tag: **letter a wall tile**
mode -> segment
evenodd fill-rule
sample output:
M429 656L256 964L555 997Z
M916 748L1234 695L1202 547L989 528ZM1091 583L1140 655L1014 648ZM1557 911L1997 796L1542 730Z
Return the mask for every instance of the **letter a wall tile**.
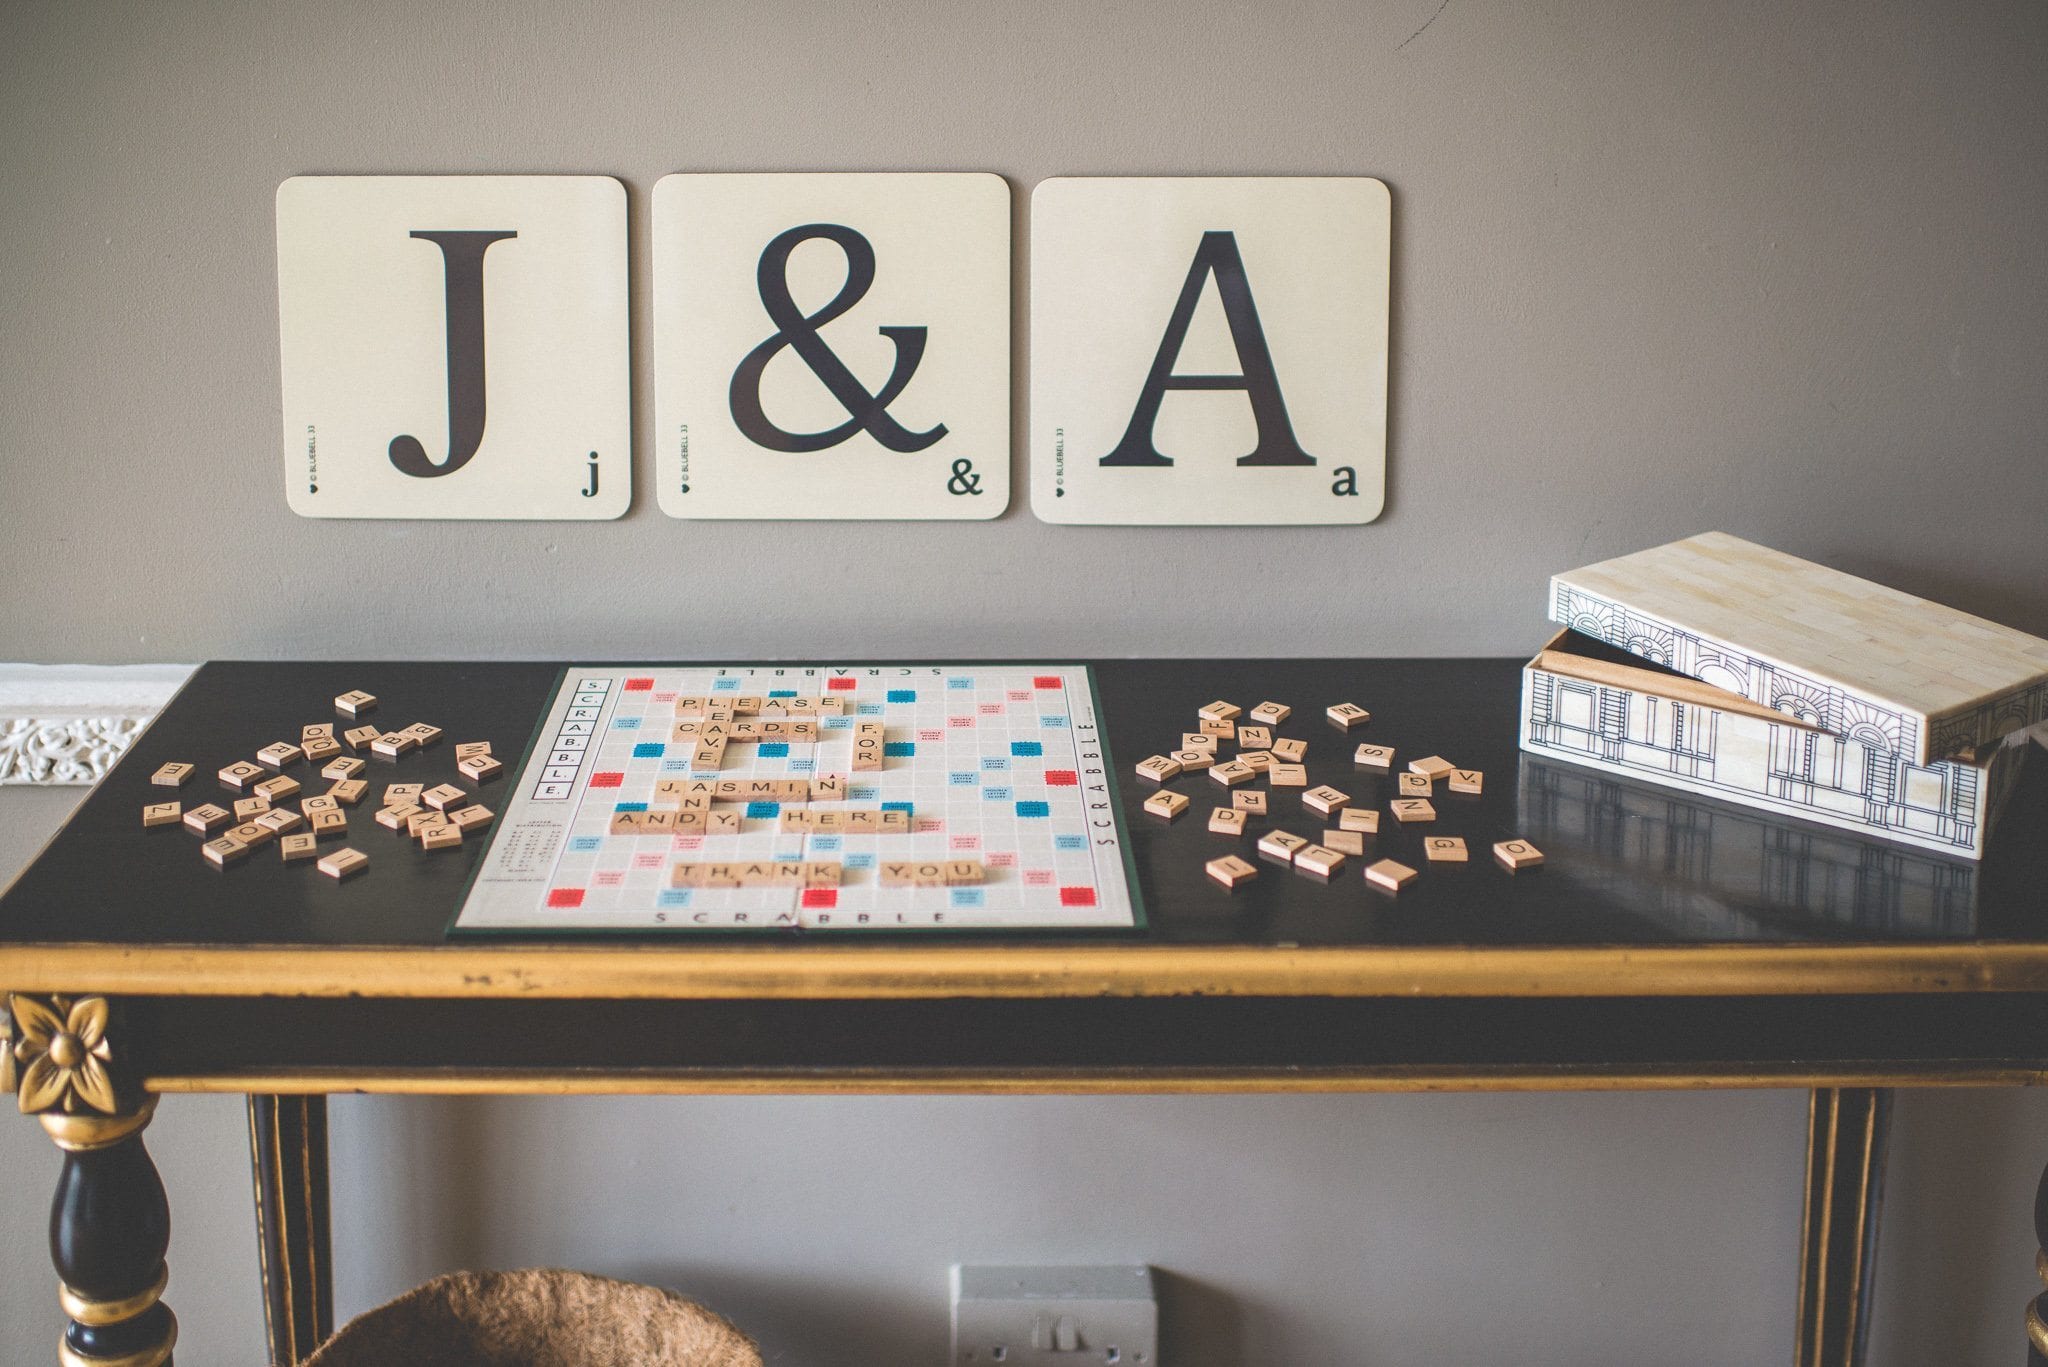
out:
M1033 511L1055 523L1200 525L1366 523L1379 516L1384 499L1390 200L1385 184L1370 178L1058 178L1039 183L1032 205L1030 462Z
M289 506L309 518L598 519L619 517L630 503L631 437L626 200L618 180L597 176L296 177L281 183L276 200L285 474Z
M998 516L1008 506L1010 439L1010 194L1001 177L981 173L674 174L661 179L653 193L655 436L659 504L674 517L784 519L980 519Z

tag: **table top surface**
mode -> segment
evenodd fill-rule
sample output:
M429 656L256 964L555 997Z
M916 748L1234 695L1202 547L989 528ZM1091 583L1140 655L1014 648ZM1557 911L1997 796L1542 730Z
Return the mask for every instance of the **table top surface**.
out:
M169 799L231 803L216 770L333 713L334 695L360 687L380 697L379 724L436 723L454 740L489 740L499 756L523 755L560 666L548 663L216 663L203 666L0 900L0 981L17 990L95 989L163 993L449 996L838 996L1167 994L1567 995L2048 990L2048 763L2030 763L1983 862L1953 859L1552 762L1518 751L1519 661L1463 660L1096 661L1096 676L1148 926L1120 934L655 936L627 939L449 941L445 932L485 841L433 854L353 813L350 842L371 855L369 872L340 883L271 854L222 870L207 864L183 827L141 828L140 807ZM1205 861L1252 845L1206 832L1205 814L1225 790L1196 774L1174 782L1195 807L1170 825L1140 810L1153 786L1131 775L1137 760L1175 748L1201 704L1221 696L1249 705L1273 697L1296 709L1277 734L1307 739L1309 778L1385 806L1393 779L1351 763L1363 738L1485 771L1483 796L1437 795L1434 826L1388 829L1328 884L1263 863L1259 878L1233 892L1205 877ZM375 782L456 779L452 742L370 771ZM1360 866L1385 855L1424 870L1421 880L1395 897L1367 887ZM1493 842L1517 836L1542 848L1546 866L1512 875L1487 856ZM1464 866L1425 863L1423 833L1464 835L1474 855ZM1311 836L1324 822L1277 793L1271 823ZM1372 722L1347 734L1324 720L1324 708L1347 700L1371 709ZM182 790L151 785L149 775L172 759L200 770ZM482 798L501 807L510 783L500 779Z

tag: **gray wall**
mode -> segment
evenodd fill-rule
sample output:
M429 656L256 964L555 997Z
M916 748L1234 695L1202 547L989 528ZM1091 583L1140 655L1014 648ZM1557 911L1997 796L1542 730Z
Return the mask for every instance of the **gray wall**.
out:
M112 661L291 655L1514 653L1538 639L1546 573L1714 525L2048 633L2048 484L2038 473L2048 410L2048 11L2037 4L1183 4L745 3L169 5L8 1L0 12L0 659ZM993 168L1013 180L1024 286L1028 187L1050 173L1370 173L1393 187L1396 231L1389 512L1368 529L1214 532L1047 528L1019 508L996 524L803 526L815 560L869 574L861 604L814 592L806 556L748 556L788 527L668 521L644 493L622 523L430 525L300 522L284 510L279 457L271 193L294 172L602 171L629 184L636 280L645 282L647 196L670 169ZM755 1324L787 1363L909 1367L942 1343L942 1267L954 1258L1149 1258L1173 1270L1184 1363L1439 1363L1510 1350L1529 1363L1778 1361L1790 1316L1801 1099L1785 1095L1098 1101L339 1102L336 1181L343 1309L354 1310L446 1265L560 1261L691 1285ZM1881 1284L1880 1363L2010 1362L2031 1277L2025 1212L2048 1108L2032 1095L1959 1093L1907 1099ZM241 1116L230 1100L172 1098L152 1134L178 1203L174 1285L193 1361L257 1361ZM0 1358L42 1361L55 1318L38 1249L0 1240ZM35 1229L56 1160L31 1125L0 1125L0 1228ZM10 868L55 817L51 798L0 797ZM620 592L611 586L679 566L719 567L719 592ZM651 395L644 283L634 310L641 445ZM1187 589L1228 556L1240 591L1220 602ZM617 1168L585 1136L625 1132Z

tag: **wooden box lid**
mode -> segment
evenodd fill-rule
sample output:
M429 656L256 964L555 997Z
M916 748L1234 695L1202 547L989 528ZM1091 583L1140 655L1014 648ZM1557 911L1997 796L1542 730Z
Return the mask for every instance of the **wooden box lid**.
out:
M1843 736L1860 735L1921 763L1959 756L2048 717L2048 641L1878 584L1721 533L1713 531L1553 576L1549 616L1562 625Z

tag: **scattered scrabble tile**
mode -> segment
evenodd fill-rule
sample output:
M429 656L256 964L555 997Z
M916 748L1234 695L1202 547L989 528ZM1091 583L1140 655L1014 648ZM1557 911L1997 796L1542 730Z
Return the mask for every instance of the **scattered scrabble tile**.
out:
M1232 807L1217 807L1211 811L1208 823L1208 830L1212 833L1240 836L1246 831L1247 814L1242 810Z
M375 709L378 701L374 695L360 690L353 690L337 696L334 700L336 710L348 716L359 716Z
M1208 770L1211 780L1228 787L1246 782L1255 777L1258 771L1238 758L1212 767Z
M343 742L349 748L359 752L367 748L381 733L376 726L364 726L347 730L343 734Z
M1218 736L1198 731L1182 734L1181 741L1182 748L1200 750L1213 755L1218 748Z
M1233 722L1223 719L1203 719L1198 722L1198 731L1214 739L1231 738L1235 732L1235 726Z
M1389 802L1389 807L1398 823L1414 823L1435 821L1437 813L1432 803L1426 799L1397 799Z
M308 763L321 764L341 753L343 748L340 742L330 737L315 737L301 742L301 749Z
M280 853L282 861L291 862L316 857L318 853L317 837L310 833L283 834L279 840Z
M1391 768L1395 755L1395 747L1370 744L1359 744L1354 753L1354 764L1373 768L1386 769Z
M1261 854L1290 864L1296 852L1310 844L1306 839L1283 830L1275 830L1269 832L1258 841L1257 848Z
M311 833L318 839L327 839L347 834L347 815L339 810L317 812L307 819Z
M1171 780L1182 772L1181 765L1167 756L1153 755L1142 761L1136 767L1136 773L1141 777L1157 783L1163 783Z
M1328 816L1347 806L1351 800L1350 796L1328 785L1323 785L1306 791L1302 796L1302 806L1323 815Z
M286 742L278 742L264 747L257 752L257 760L265 766L274 770L285 768L303 758L304 753L300 746Z
M253 792L266 798L274 805L299 793L302 787L297 780L287 775L280 774L254 785Z
M452 824L442 812L421 809L408 816L405 825L405 830L408 837L417 837L425 830L433 826Z
M342 757L331 760L320 771L323 778L340 781L356 779L367 767L362 759L351 757Z
M165 803L147 804L142 809L142 825L146 828L179 824L183 818L182 804L174 801Z
M1268 773L1274 761L1271 752L1266 750L1243 751L1236 757L1238 761L1252 768L1255 773Z
M1258 872L1256 866L1235 855L1229 855L1208 861L1205 865L1206 875L1231 889L1256 877Z
M342 806L356 806L366 794L368 787L367 781L359 778L350 778L334 782L326 794Z
M1292 764L1299 764L1306 755L1307 742L1297 739L1276 739L1270 750L1276 760Z
M390 830L398 831L406 829L407 823L411 817L425 810L415 803L407 802L385 807L377 813L375 819L378 824Z
M1407 798L1430 798L1433 794L1433 786L1428 776L1415 772L1404 772L1398 775L1397 786L1400 796Z
M457 743L454 748L454 755L458 763L463 760L480 755L490 755L492 751L490 741L478 742Z
M1331 830L1325 829L1321 843L1331 849L1353 856L1362 856L1365 851L1365 834L1359 831L1339 829Z
M226 809L214 804L205 804L186 811L182 819L183 824L195 833L207 834L229 823L232 814Z
M1447 782L1449 790L1454 793L1470 795L1481 795L1483 787L1483 775L1481 771L1473 770L1454 769L1449 772Z
M1541 851L1527 842L1519 839L1496 843L1492 848L1495 859L1512 871L1541 866L1545 858Z
M1326 709L1326 716L1333 723L1346 730L1370 720L1370 713L1361 707L1348 702L1334 705Z
M1254 707L1249 714L1252 720L1263 725L1274 726L1286 721L1291 714L1291 707L1274 701L1265 701Z
M274 838L275 834L271 829L253 821L237 825L224 832L225 836L230 837L252 848L259 846Z
M444 821L420 831L419 837L422 848L428 851L461 847L463 840L463 831L451 822Z
M1365 879L1370 884L1390 892L1397 892L1417 879L1419 875L1415 869L1391 859L1383 859L1367 867L1364 872Z
M426 806L438 811L445 812L455 805L467 805L468 795L466 791L452 784L442 784L421 793L420 801Z
M191 778L196 768L193 764L182 762L167 762L159 767L152 775L150 782L155 785L176 787L181 786Z
M451 823L466 833L489 824L495 815L491 810L480 804L473 804L448 813Z
M1462 863L1468 860L1468 850L1463 838L1452 836L1428 836L1423 841L1425 855L1431 862L1451 862Z
M458 760L457 769L472 781L479 783L491 781L502 774L504 766L500 760L488 755L478 755Z
M381 801L382 806L392 806L408 804L417 804L417 800L424 791L424 784L419 783L386 784Z
M415 723L402 729L401 734L411 737L416 745L423 748L437 743L442 737L444 733L442 728L424 723Z
M298 813L285 809L273 809L256 817L256 824L261 825L276 835L281 836L303 824L305 819Z
M401 732L394 731L380 734L370 742L370 750L373 754L387 758L397 758L418 746L417 738Z
M1410 761L1408 768L1410 772L1424 775L1433 782L1445 778L1455 767L1442 757L1433 755Z
M1375 835L1379 829L1379 811L1374 808L1354 808L1346 809L1338 813L1338 826L1341 830Z
M368 856L350 847L345 847L318 859L316 866L320 872L339 880L363 871L369 866Z
M1183 795L1169 790L1161 790L1146 799L1142 807L1149 813L1166 818L1170 821L1182 814L1189 807L1189 799Z
M1290 787L1305 788L1307 784L1307 775L1305 766L1297 764L1274 763L1268 768L1267 776L1270 787Z
M1268 750L1273 742L1270 727L1240 724L1237 729L1236 741L1241 750Z
M1340 869L1346 856L1338 851L1321 845L1307 844L1295 854L1293 863L1296 869L1320 877L1328 878Z
M1185 772L1195 772L1209 769L1215 762L1213 753L1201 750L1181 750L1173 753L1170 757Z
M235 820L239 823L253 820L258 816L271 809L272 803L268 797L260 794L248 798L236 800L231 806Z
M215 866L224 867L240 860L249 854L250 846L230 836L224 835L206 842L202 847L203 856Z
M1237 789L1232 792L1233 807L1252 815L1265 815L1268 811L1268 795L1265 791L1248 789Z
M1204 721L1232 721L1241 714L1242 709L1236 705L1226 701L1218 700L1205 705L1198 709L1198 716Z
M334 740L336 733L335 722L322 722L303 725L301 729L301 737L300 744L302 748L309 742L317 740Z
M341 803L330 794L308 796L301 801L300 810L309 817L318 811L338 811Z
M266 776L267 772L262 766L248 761L238 761L219 770L217 777L222 784L235 789L244 789Z

